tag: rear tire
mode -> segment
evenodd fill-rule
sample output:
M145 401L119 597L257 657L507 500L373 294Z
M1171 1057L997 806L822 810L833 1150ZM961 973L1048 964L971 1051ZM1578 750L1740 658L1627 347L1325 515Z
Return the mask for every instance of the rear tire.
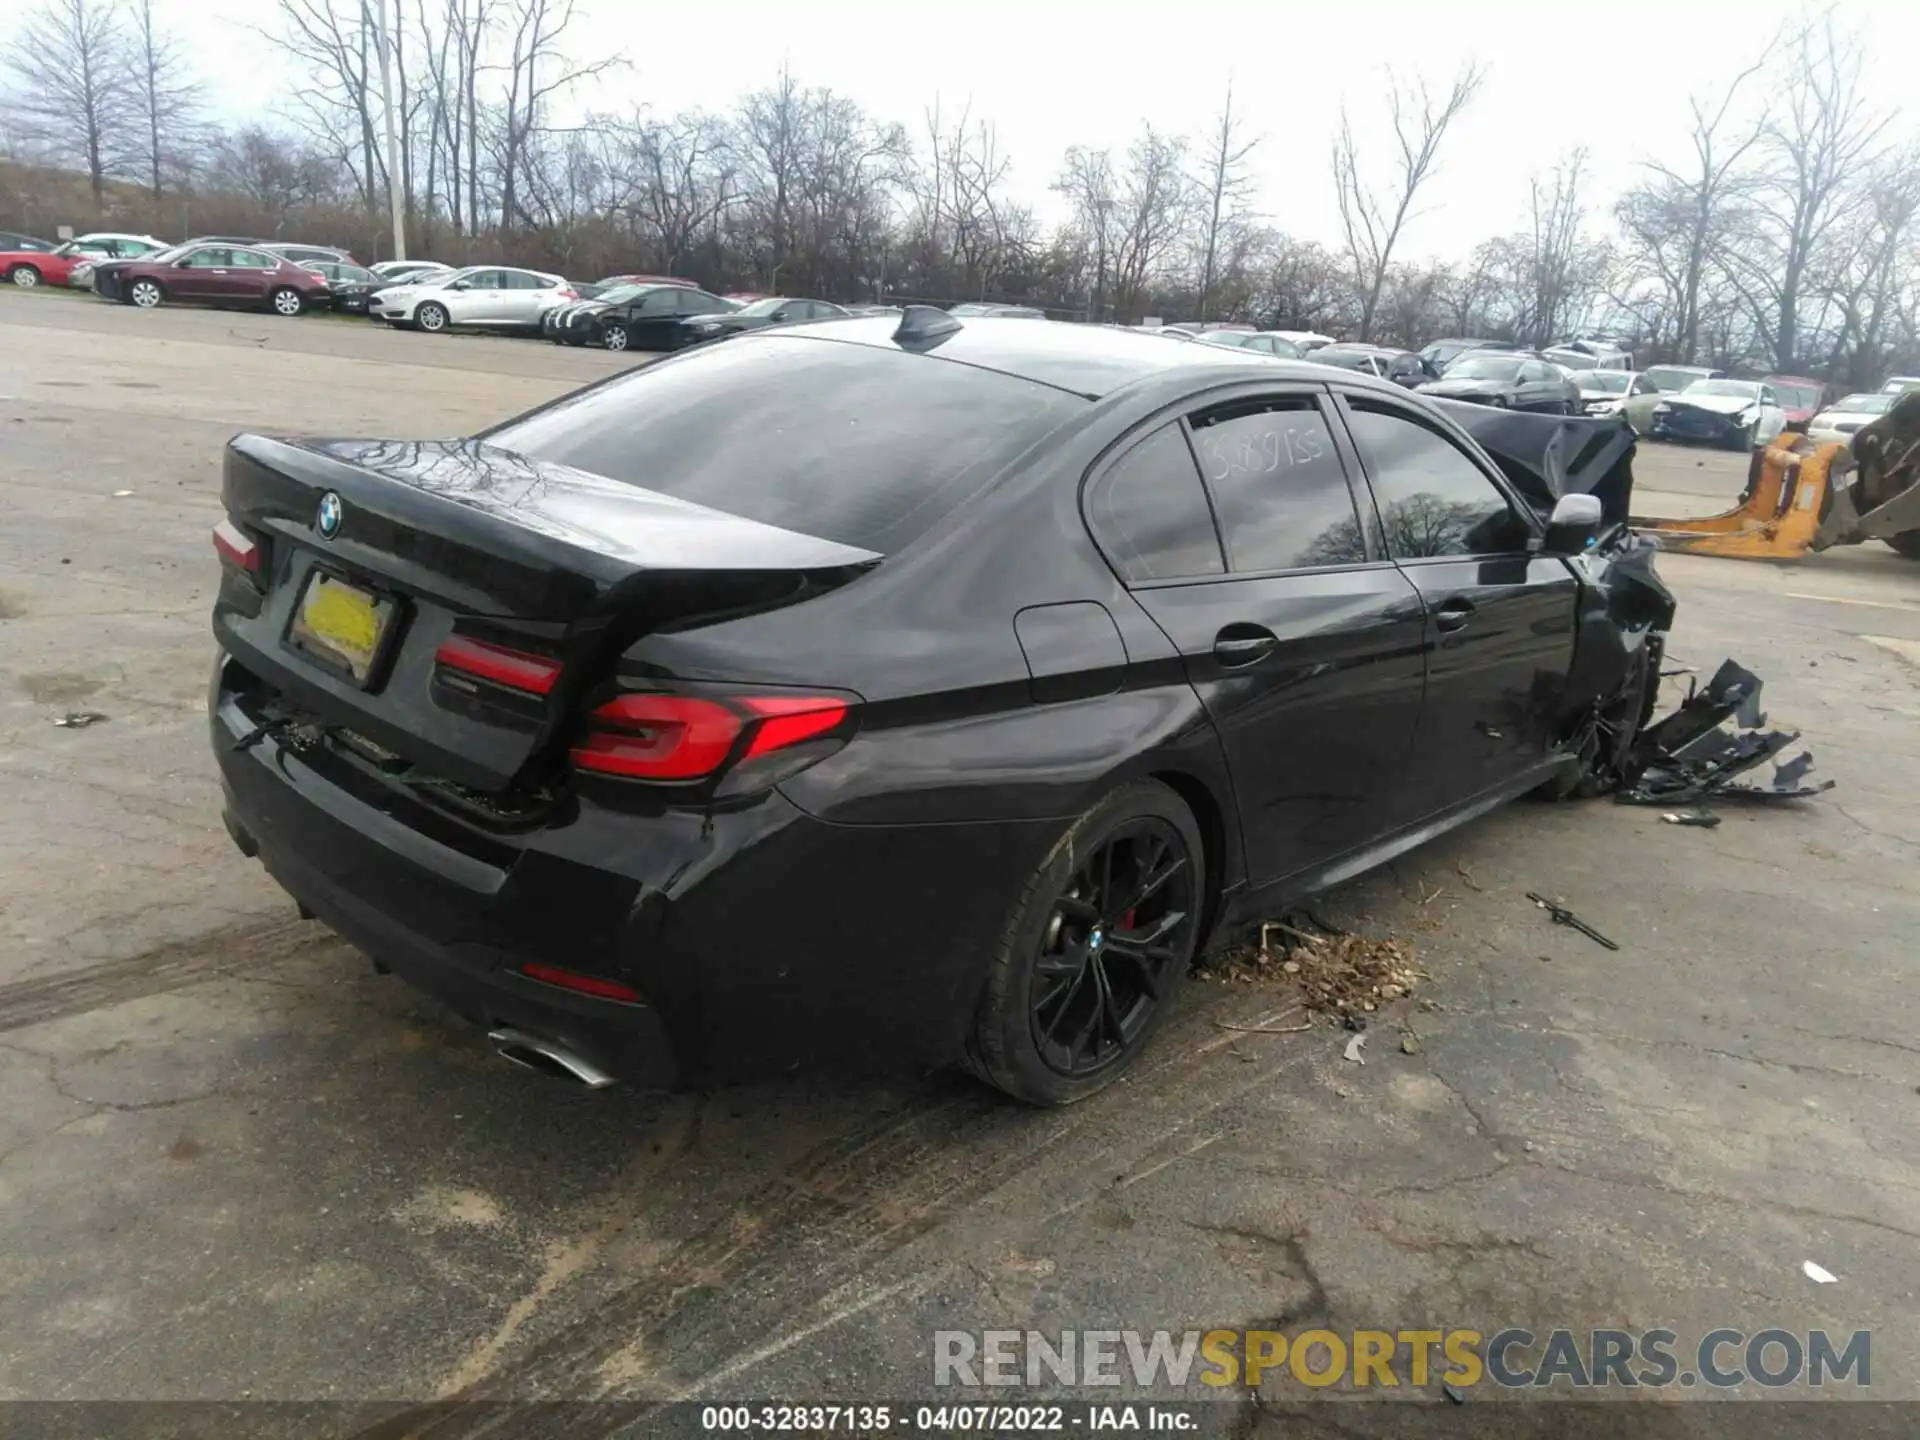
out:
M304 299L298 291L288 287L283 287L274 291L269 298L269 304L275 313L284 317L294 317L300 315L305 307Z
M7 273L6 279L16 287L22 289L32 289L40 287L43 282L43 278L37 268L30 264L22 263L14 266Z
M1166 1017L1195 957L1206 893L1205 851L1192 811L1172 789L1157 781L1142 779L1117 789L1080 816L1057 842L1016 899L988 974L962 1061L972 1073L1015 1098L1040 1106L1066 1105L1104 1089L1132 1065Z
M1887 537L1886 543L1903 557L1914 560L1920 560L1920 530L1914 530Z
M165 297L160 282L145 278L135 279L128 287L126 292L128 302L138 308L150 309L159 306Z
M419 306L415 313L413 323L416 329L435 334L442 333L447 329L449 322L449 315L444 307L434 302L428 302Z

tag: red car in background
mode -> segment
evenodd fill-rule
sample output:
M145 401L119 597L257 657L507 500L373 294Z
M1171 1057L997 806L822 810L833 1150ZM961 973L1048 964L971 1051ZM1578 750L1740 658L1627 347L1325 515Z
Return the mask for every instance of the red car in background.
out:
M1776 375L1767 377L1764 383L1772 387L1785 416L1786 430L1805 431L1814 415L1824 407L1829 397L1829 386L1817 379L1795 376Z
M328 303L331 293L327 280L317 273L262 248L225 244L188 244L144 259L98 263L93 272L93 287L97 295L147 309L174 301L212 305L267 309L291 317L314 305Z

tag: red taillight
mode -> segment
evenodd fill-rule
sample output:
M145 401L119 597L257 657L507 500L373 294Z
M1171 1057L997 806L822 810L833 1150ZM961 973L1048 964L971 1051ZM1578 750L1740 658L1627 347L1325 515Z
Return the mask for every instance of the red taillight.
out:
M642 998L637 990L620 982L535 962L530 962L520 967L520 973L530 979L598 998L627 1003L640 1003Z
M212 538L214 548L223 560L250 573L258 573L260 558L259 545L230 521L222 520L213 527Z
M750 696L742 700L748 709L762 718L742 759L753 758L803 743L833 730L845 720L848 706L843 702L825 697L804 696L796 697Z
M746 734L740 761L767 756L824 736L842 726L849 714L848 701L832 696L751 694L720 699L661 693L619 695L591 712L588 730L571 752L575 766L583 770L632 778L662 781L698 780L713 775L729 760Z
M570 300L577 300L579 297L577 291L569 287L562 287L557 290L557 295L563 299Z
M520 651L455 634L441 644L435 655L436 665L515 690L543 696L551 692L562 671L562 663L552 658Z

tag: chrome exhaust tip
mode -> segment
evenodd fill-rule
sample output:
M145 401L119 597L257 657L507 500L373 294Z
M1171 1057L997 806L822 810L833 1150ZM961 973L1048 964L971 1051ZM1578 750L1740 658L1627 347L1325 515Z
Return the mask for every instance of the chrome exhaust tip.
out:
M489 1032L489 1039L501 1057L523 1068L551 1076L575 1081L591 1089L602 1089L614 1084L616 1078L560 1043L510 1028L501 1028Z

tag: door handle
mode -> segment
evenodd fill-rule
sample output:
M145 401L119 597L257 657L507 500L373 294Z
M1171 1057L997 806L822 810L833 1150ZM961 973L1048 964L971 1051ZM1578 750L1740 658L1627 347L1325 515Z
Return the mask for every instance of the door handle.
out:
M1475 605L1464 597L1451 597L1442 603L1433 613L1437 628L1444 632L1456 632L1464 628L1471 620L1475 612Z
M1264 658L1278 646L1278 637L1259 625L1240 623L1225 627L1217 634L1213 647L1213 655L1224 668L1237 668L1251 665Z

